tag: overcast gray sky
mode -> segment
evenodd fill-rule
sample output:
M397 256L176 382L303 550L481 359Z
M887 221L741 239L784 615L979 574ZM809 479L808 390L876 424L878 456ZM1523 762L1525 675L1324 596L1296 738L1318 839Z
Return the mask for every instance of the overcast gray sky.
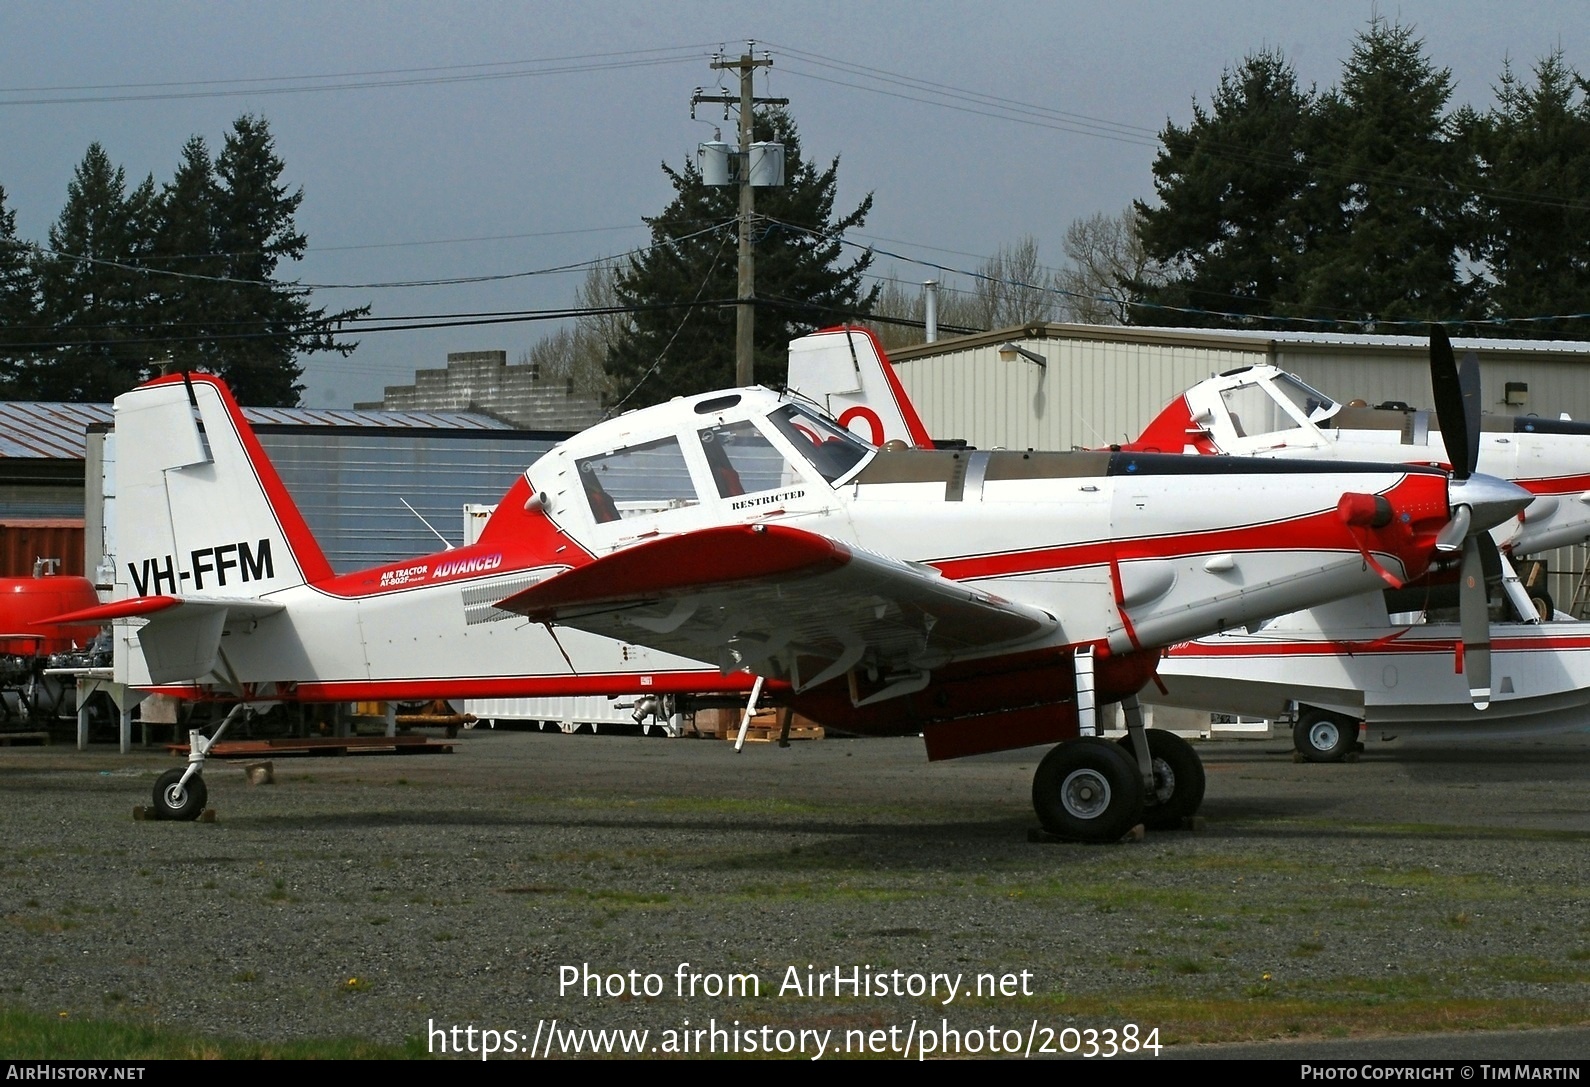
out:
M963 269L1030 232L1047 264L1060 262L1062 233L1073 219L1151 197L1155 135L1168 118L1185 123L1194 97L1206 102L1222 71L1258 47L1280 47L1306 84L1334 85L1355 33L1376 13L1417 27L1435 64L1452 69L1456 103L1487 106L1505 58L1522 71L1559 46L1573 67L1590 70L1590 11L1582 1L1344 2L951 2L587 3L41 3L0 1L0 176L22 237L43 242L87 145L99 140L130 179L169 180L187 137L200 133L218 150L231 121L244 111L268 117L290 182L306 193L298 218L311 250L288 274L308 284L363 284L500 275L554 268L646 244L641 218L663 208L672 195L659 163L681 164L713 129L688 115L691 92L719 81L708 60L721 47L737 56L749 38L775 61L756 93L787 97L809 156L840 159L840 203L847 210L871 191L876 205L859 240L907 257ZM512 324L441 331L369 333L351 358L310 357L305 404L335 406L378 397L384 384L409 382L416 367L442 366L447 351L504 348L513 361L551 326ZM571 304L580 273L446 286L317 290L317 303L334 309L370 302L377 316L534 309ZM917 282L943 273L883 255L875 270ZM966 94L1009 100L1004 108L967 101Z

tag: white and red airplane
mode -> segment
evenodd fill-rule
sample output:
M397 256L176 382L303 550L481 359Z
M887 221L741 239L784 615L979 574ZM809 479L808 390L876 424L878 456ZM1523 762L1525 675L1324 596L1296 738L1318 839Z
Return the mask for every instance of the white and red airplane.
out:
M1344 406L1276 366L1259 365L1233 370L1198 383L1169 403L1136 440L1121 447L1140 451L1391 462L1460 466L1468 453L1449 454L1437 411ZM1472 469L1519 484L1535 497L1528 507L1516 518L1495 527L1492 538L1505 553L1520 557L1590 540L1590 423L1530 416L1480 416L1476 403L1471 411L1452 410L1473 433L1457 435L1464 446L1474 448ZM1433 375L1454 373L1451 346L1438 328L1432 333ZM1446 396L1478 397L1477 361L1470 352L1463 363L1476 369L1455 389L1442 389Z
M1431 360L1438 412L1345 406L1273 366L1244 367L1199 383L1167 406L1128 449L1276 457L1374 459L1453 466L1459 476L1476 467L1526 488L1534 498L1519 516L1468 542L1457 622L1430 617L1428 592L1405 592L1392 607L1377 594L1282 617L1257 630L1229 631L1170 648L1153 703L1277 718L1295 706L1294 744L1311 761L1335 760L1356 749L1360 723L1411 733L1429 730L1451 735L1573 728L1590 718L1590 624L1556 621L1550 596L1541 585L1525 592L1510 560L1590 539L1590 424L1563 419L1480 417L1478 363L1471 351L1458 368L1444 332L1432 330ZM1509 618L1491 622L1485 582L1498 586ZM1439 416L1464 421L1443 428Z
M1474 707L1462 666L1464 634L1461 623L1421 609L1406 614L1388 613L1386 594L1373 593L1296 612L1252 628L1235 629L1173 646L1159 665L1156 687L1146 692L1143 700L1159 705L1280 720L1291 717L1294 748L1305 760L1319 762L1338 761L1358 750L1360 729L1451 739L1528 735L1567 731L1590 726L1590 623L1572 620L1539 622L1533 612L1490 621L1488 636L1494 689L1486 709Z
M117 599L58 621L117 623L116 679L134 686L198 688L247 699L349 700L569 693L725 692L761 685L811 719L857 733L924 734L930 759L1059 742L1035 772L1034 804L1045 827L1065 837L1110 841L1141 821L1177 823L1202 801L1202 770L1189 744L1135 722L1129 749L1096 737L1095 706L1136 697L1165 645L1423 574L1443 545L1514 516L1530 496L1503 482L1474 477L1449 496L1447 474L1431 468L1108 452L1038 453L875 448L793 396L757 387L681 398L599 424L543 455L514 485L472 546L335 576L223 383L204 374L162 377L117 399ZM195 818L206 799L200 771L219 733L194 736L189 765L156 783L156 811L169 818Z

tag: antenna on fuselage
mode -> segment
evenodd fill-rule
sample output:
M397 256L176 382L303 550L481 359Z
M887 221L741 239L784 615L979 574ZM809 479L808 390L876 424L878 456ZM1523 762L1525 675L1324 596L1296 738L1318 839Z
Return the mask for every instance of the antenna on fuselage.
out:
M404 499L400 497L399 501L435 535L443 544L445 550L453 550L454 546L420 513Z

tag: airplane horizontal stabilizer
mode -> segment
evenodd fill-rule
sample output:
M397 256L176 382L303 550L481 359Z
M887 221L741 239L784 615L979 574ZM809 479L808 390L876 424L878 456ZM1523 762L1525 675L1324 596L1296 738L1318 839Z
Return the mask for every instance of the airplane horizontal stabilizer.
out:
M118 637L137 641L148 676L117 675L118 681L160 684L194 681L215 672L222 637L230 625L249 623L283 610L282 605L249 598L189 598L167 595L128 598L48 619L50 624L108 623L116 620L141 619L146 621L134 630L118 631ZM125 667L125 657L117 654L118 669Z

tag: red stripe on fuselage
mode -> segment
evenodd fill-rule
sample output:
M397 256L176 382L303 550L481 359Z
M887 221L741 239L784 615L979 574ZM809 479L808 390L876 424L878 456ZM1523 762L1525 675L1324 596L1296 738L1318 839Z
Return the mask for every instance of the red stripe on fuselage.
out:
M1590 475L1580 474L1566 476L1531 478L1521 478L1511 481L1533 494L1540 495L1563 495L1590 490Z
M1186 643L1172 647L1166 651L1167 658L1177 660L1289 657L1302 656L1349 656L1394 655L1403 653L1444 654L1452 652L1454 643L1462 639L1455 633L1453 638L1434 640L1427 639L1411 640L1404 639L1382 645L1344 641L1284 641L1240 644ZM1590 651L1590 636L1549 636L1538 638L1501 638L1491 640L1492 652L1569 651Z
M1197 532L1094 541L1048 548L933 560L928 563L955 580L1016 576L1137 560L1226 552L1309 551L1361 551L1334 508L1293 518ZM1423 571L1410 558L1428 560L1428 555L1406 554L1399 550L1392 553L1407 567L1410 579ZM1436 479L1430 476L1409 476L1379 493L1391 496L1408 481ZM1383 541L1373 539L1370 549L1379 552Z

